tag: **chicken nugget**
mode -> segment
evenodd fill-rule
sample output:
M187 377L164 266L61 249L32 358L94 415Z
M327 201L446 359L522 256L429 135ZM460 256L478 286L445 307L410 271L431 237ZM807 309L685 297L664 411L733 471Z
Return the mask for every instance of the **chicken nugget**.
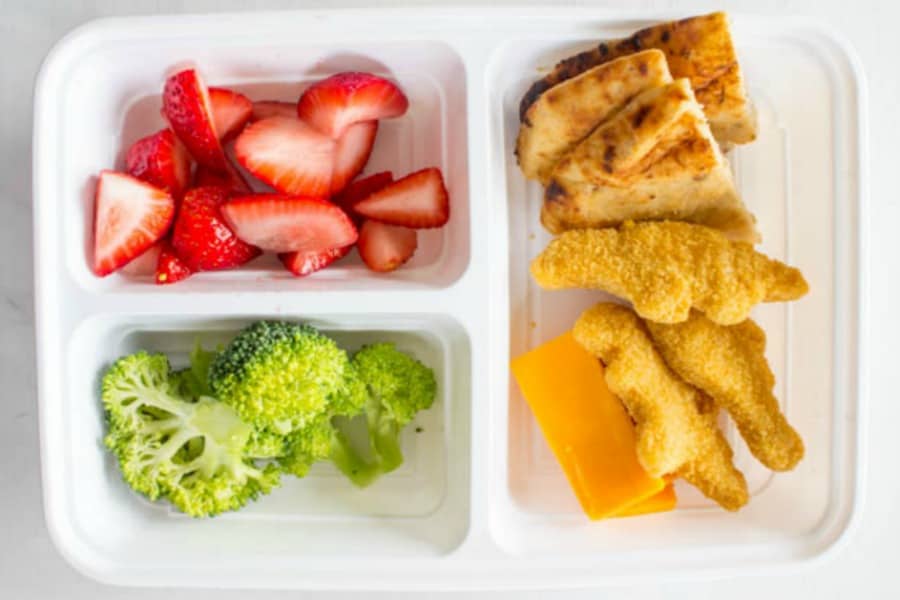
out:
M647 327L660 354L671 369L686 381L708 393L716 403L729 412L752 453L763 464L776 472L793 469L805 454L802 439L786 420L772 391L775 381L765 357L765 332L750 319L736 325L724 326L715 323L693 310L688 320L678 324L668 325L648 322Z
M739 323L747 318L756 303L795 300L808 292L808 285L800 271L755 251L749 243L729 241L721 232L699 225L680 222L663 221L637 223L627 222L618 228L567 231L556 238L531 262L531 273L540 286L547 289L584 288L600 289L630 301L641 317L660 323L678 323L686 320L692 307L701 311L714 322L727 325Z
M621 400L636 423L638 458L645 470L652 476L675 474L685 479L727 510L737 510L748 501L748 492L744 476L732 463L733 452L715 423L714 412L703 394L682 380L669 369L655 348L645 327L637 315L629 309L612 303L600 303L584 312L575 324L573 335L580 344L606 364L605 378L610 389Z

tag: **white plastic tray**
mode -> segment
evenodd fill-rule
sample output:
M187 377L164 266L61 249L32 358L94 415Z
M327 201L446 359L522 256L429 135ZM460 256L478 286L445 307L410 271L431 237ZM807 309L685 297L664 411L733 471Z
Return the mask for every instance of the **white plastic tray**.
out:
M467 9L267 13L102 20L76 30L52 49L36 87L34 171L37 341L45 511L50 532L63 555L82 572L106 582L133 585L403 589L566 587L654 578L712 576L794 566L832 548L858 516L862 473L860 439L864 398L864 91L858 62L834 35L804 21L734 17L736 42L760 117L760 141L731 153L741 191L760 221L765 251L802 268L813 290L795 306L765 306L756 314L769 333L769 355L788 416L807 441L807 456L796 471L774 477L759 467L731 434L754 496L739 514L725 514L688 489L680 489L679 509L667 514L592 523L583 518L507 371L509 358L570 327L580 309L603 296L584 292L541 293L529 280L526 263L547 241L537 222L539 189L522 178L511 155L519 96L540 70L604 37L618 37L647 24L683 14L627 14L585 9ZM96 280L86 266L93 175L120 162L127 144L159 125L156 101L167 71L186 60L201 66L208 81L263 97L294 99L304 82L343 69L369 70L396 76L411 98L410 114L382 128L369 172L390 167L396 174L435 164L444 170L452 201L450 225L425 235L413 263L389 276L376 276L352 260L306 279L294 279L272 262L229 273L202 274L170 287L119 276ZM310 320L351 348L372 339L392 339L436 367L441 392L436 407L421 416L422 433L405 433L406 466L361 493L324 465L237 514L196 522L128 491L100 442L103 425L97 387L103 367L116 357L139 348L163 350L182 360L197 335L209 344L223 339L254 318Z

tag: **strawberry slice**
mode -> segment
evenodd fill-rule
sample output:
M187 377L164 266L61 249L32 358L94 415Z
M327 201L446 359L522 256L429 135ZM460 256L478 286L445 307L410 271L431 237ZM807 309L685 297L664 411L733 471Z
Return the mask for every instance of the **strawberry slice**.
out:
M417 232L413 229L390 225L367 219L363 224L360 230L357 245L360 256L368 268L377 272L386 272L393 271L411 258L417 247Z
M343 209L356 223L358 227L365 218L354 211L355 205L376 191L381 189L389 184L394 180L391 171L383 171L352 182L347 185L342 192L332 198L332 201Z
M363 170L372 152L378 128L378 121L363 121L349 126L344 133L337 141L331 185L331 195L338 193Z
M220 141L224 142L234 137L249 120L253 111L253 103L244 95L225 88L210 87L208 91L215 129Z
M349 245L346 246L317 251L282 253L277 255L286 268L295 275L299 277L306 276L316 271L323 269L349 253L353 246Z
M443 226L449 219L449 200L440 170L433 168L427 168L408 175L373 193L353 206L353 210L360 215L389 224L413 228L431 228Z
M178 282L190 276L192 272L184 262L177 255L168 240L164 240L158 244L160 250L156 266L155 275L155 280L156 284L169 284Z
M161 249L161 245L162 241L158 241L145 251L122 267L118 272L129 277L141 277L152 276L156 273L156 268Z
M238 238L222 218L220 208L228 196L227 190L219 187L201 187L188 191L184 196L173 231L172 245L176 253L191 271L214 270L227 269L239 266L261 254L260 249L246 243Z
M171 224L175 209L175 201L169 193L123 173L105 170L100 173L95 195L93 272L99 276L105 276L123 266L144 252L166 233Z
M171 130L165 129L136 141L126 152L126 170L131 175L156 187L166 190L175 198L180 198L189 183L191 172L191 162L190 155Z
M258 101L253 103L252 112L252 121L260 120L274 116L281 116L291 118L297 118L297 112L296 103L268 100Z
M298 102L297 111L299 117L335 140L339 139L352 123L402 116L406 111L409 103L406 97L395 83L369 73L353 72L342 72L314 84L303 93Z
M330 190L335 150L335 142L297 118L271 117L253 123L246 127L235 142L235 152L238 162L254 175L277 190L289 195L313 197L328 197Z
M168 121L171 128L197 162L216 170L225 170L225 156L217 134L208 90L196 70L188 69L177 73L168 78L165 84L163 94L163 114Z
M199 165L196 172L194 182L195 187L216 186L227 189L231 195L240 195L252 193L252 189L246 180L234 164L226 158L226 171L222 172L214 171L202 165Z
M266 250L275 252L320 251L353 244L357 238L357 231L351 220L340 208L325 200L305 197L260 194L234 198L222 206L222 212L226 221L240 239Z

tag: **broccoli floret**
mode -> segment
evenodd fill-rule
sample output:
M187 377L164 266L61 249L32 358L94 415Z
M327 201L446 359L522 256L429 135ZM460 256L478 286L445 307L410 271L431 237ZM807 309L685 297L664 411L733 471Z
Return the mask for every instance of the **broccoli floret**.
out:
M195 400L202 396L212 396L213 394L208 382L208 376L211 364L217 353L209 351L203 349L198 339L190 355L190 367L177 371L172 374L176 388L180 394L190 399Z
M216 396L234 408L243 419L259 430L267 430L285 436L302 429L319 418L361 411L365 397L364 388L360 383L346 353L331 339L310 326L290 323L260 321L246 328L213 360L209 374L209 383Z
M380 343L367 346L356 353L353 360L360 377L367 386L370 396L366 411L372 448L381 472L387 473L402 465L403 459L399 439L400 430L414 418L417 412L432 407L436 394L436 380L432 370L414 358L400 351L392 343Z
M117 457L123 477L132 488L153 500L166 498L182 511L194 517L210 516L239 508L278 485L280 475L277 466L257 467L245 451L253 429L243 422L232 408L208 396L199 396L194 403L180 393L185 378L173 376L166 355L140 352L120 359L105 373L102 383L102 400L106 410L108 427L104 443Z
M305 477L313 463L326 459L330 456L335 429L332 425L330 415L325 415L309 423L304 427L293 432L285 437L285 446L286 452L277 460L284 472L300 477Z

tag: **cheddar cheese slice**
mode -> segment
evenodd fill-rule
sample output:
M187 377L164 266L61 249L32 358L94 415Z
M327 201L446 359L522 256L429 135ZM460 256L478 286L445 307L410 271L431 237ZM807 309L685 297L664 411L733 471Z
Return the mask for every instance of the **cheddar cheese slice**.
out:
M644 500L636 504L634 504L611 516L616 517L622 517L637 516L652 513L669 511L674 509L677 501L674 485L670 483L661 491L655 495Z
M592 519L599 519L620 513L660 494L668 484L664 479L649 476L637 461L635 428L621 403L606 386L602 364L579 345L569 332L515 359L511 363L512 372L550 447L564 471L585 513ZM665 506L665 501L652 506Z

